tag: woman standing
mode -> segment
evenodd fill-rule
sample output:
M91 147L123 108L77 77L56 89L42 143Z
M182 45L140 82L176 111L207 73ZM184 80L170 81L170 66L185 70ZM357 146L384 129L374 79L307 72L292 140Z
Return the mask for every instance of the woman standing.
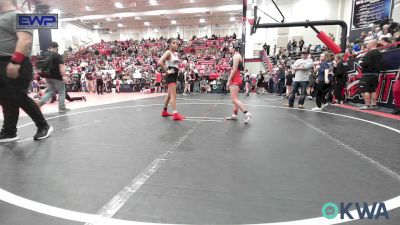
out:
M230 120L237 120L238 118L237 114L239 109L244 113L244 119L245 117L244 123L247 124L250 122L252 116L247 110L247 109L242 102L238 99L238 95L240 87L242 84L242 79L240 74L241 73L239 72L244 70L243 61L241 54L239 52L240 46L236 45L237 46L232 46L230 47L230 51L233 55L231 63L231 68L232 68L228 81L227 85L229 86L232 102L234 104L232 117L231 116L225 119Z
M168 86L168 93L164 101L164 107L162 113L162 117L173 116L173 120L182 120L186 118L178 113L176 105L176 86L179 69L179 63L180 63L177 51L178 47L177 40L172 38L170 38L167 43L168 43L168 49L160 59L159 64L165 72L166 76L166 82ZM173 110L173 114L168 113L167 109L169 104L171 104Z
M344 65L344 63L341 55L337 55L335 58L335 66L333 70L334 76L334 89L335 99L336 103L341 104L343 104L344 98L343 93L343 89L344 89L346 85L347 75L347 71Z
M333 60L332 55L326 52L320 55L320 59L321 63L318 72L316 83L317 83L316 92L316 101L317 107L311 109L314 111L322 111L322 109L329 105L326 98L327 94L332 90L331 88L332 78L333 80L332 72L333 68L332 63ZM324 105L321 104L323 103Z

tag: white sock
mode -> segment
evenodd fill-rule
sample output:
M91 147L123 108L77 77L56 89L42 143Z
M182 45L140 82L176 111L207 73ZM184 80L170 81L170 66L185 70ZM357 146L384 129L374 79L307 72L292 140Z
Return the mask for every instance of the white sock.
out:
M179 111L175 110L174 109L173 114L177 114L178 112Z

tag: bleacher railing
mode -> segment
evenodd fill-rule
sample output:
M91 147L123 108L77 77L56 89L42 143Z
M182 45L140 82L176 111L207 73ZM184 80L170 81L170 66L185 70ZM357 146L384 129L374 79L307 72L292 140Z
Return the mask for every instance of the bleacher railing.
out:
M260 51L260 58L261 58L266 71L269 71L271 74L273 71L273 66L268 55L267 56L267 52L265 50L261 50L263 51Z

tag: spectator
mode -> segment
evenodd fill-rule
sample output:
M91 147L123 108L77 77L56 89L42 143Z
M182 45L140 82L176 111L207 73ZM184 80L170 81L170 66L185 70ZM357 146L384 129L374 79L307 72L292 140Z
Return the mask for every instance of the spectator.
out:
M380 44L383 48L384 47L386 48L382 49L382 53L383 52L394 48L392 47L385 47L391 44L391 42L389 38L387 37L385 37L380 40Z
M38 101L38 105L41 106L45 104L52 99L52 98L57 92L59 96L59 112L62 113L68 112L70 109L66 108L65 103L65 83L68 83L70 80L67 75L65 70L65 66L63 57L58 53L58 45L55 41L50 44L49 58L48 61L49 69L50 73L46 75L46 79L47 87L46 94Z
M94 85L95 79L94 81L94 77L93 73L94 74L93 70L90 70L92 71L85 74L86 84L86 88L89 93L91 93L91 92L95 93L94 89Z
M225 69L221 76L220 77L222 88L222 94L227 94L226 86L229 74L228 69Z
M293 52L296 52L297 50L297 41L294 39L293 38L292 45L293 49L292 47Z
M287 44L287 50L289 53L290 54L292 50L291 47L292 49L292 44L290 40L289 41Z
M257 89L256 93L259 94L263 94L264 92L264 77L261 70L260 72L259 70L259 74L257 76Z
M310 76L309 77L309 83L307 87L307 99L311 100L313 99L314 91L316 83L316 76L315 72L311 72Z
M345 87L347 79L347 70L342 59L342 55L338 54L340 55L336 55L334 63L334 67L333 71L334 75L334 92L336 103L343 104L344 98L343 94L343 90Z
M326 52L320 55L320 61L321 63L318 72L318 76L316 81L317 83L316 97L316 101L317 107L316 107L311 110L316 111L322 111L325 107L329 105L326 97L331 90L331 86L332 78L331 72L333 69L331 60L333 60L330 55L330 54Z
M373 32L371 31L369 31L368 34L364 39L364 43L366 43L374 38L373 36Z
M209 88L209 85L207 80L206 77L202 77L202 79L200 83L201 86L200 87L201 93L205 93L208 92Z
M359 109L363 109L361 110L373 109L373 110L377 109L377 99L376 90L378 83L378 77L379 73L382 69L383 65L383 59L382 55L377 48L378 42L377 40L373 40L368 43L368 51L364 57L361 64L362 70L363 75L360 81L360 88L363 93L364 100L366 104Z
M282 96L282 94L283 94L285 90L284 91L285 81L285 71L283 66L280 66L278 71L278 75L277 79L278 77L277 86L277 94L278 96Z
M251 81L250 74L246 68L246 71L244 72L246 72L244 77L243 80L245 84L245 96L249 96L251 85Z
M305 44L303 39L302 38L299 42L300 53L301 52L303 51L304 44Z
M178 75L178 83L177 88L178 88L177 92L180 93L184 93L185 85L185 76L184 74L185 70L183 69L181 69Z
M116 93L120 93L120 88L121 82L118 76L115 81Z
M296 61L292 67L293 68L295 72L295 76L293 84L293 88L290 93L289 98L289 103L286 105L289 107L293 107L294 104L295 94L298 93L298 89L301 88L301 93L300 98L298 103L298 107L302 109L305 101L307 87L309 82L309 77L311 73L311 69L313 66L313 61L309 59L308 58L308 53L306 52L302 52L301 54L301 58L297 60Z
M383 32L379 37L379 41L380 41L385 37L390 38L388 39L392 38L392 35L389 31L389 27L391 26L387 24L383 26Z
M104 86L103 77L103 72L101 70L100 66L96 66L95 74L96 80L96 86L97 94L100 95L100 94L103 95L103 84Z
M291 70L289 70L288 72L287 70L286 79L285 77L286 92L286 96L288 97L292 90L293 79L293 75Z

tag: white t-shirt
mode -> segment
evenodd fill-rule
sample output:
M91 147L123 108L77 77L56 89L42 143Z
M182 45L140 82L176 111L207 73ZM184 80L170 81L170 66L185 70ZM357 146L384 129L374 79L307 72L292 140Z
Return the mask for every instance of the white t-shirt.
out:
M313 61L310 59L303 60L302 58L297 60L296 61L293 65L293 67L305 67L306 70L296 70L295 76L293 80L294 81L298 82L305 81L309 81L309 77L311 73L311 69L313 66Z
M385 37L390 38L388 39L392 38L392 34L390 33L386 33L388 34L383 34L379 37L379 41L380 41Z

